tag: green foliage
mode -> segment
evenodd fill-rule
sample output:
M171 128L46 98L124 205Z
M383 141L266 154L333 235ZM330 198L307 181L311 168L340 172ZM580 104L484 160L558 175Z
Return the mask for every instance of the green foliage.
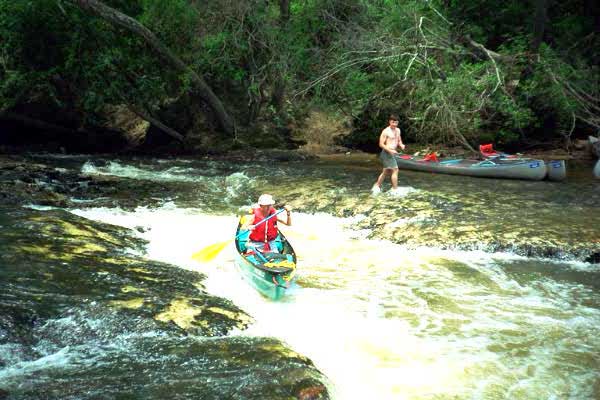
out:
M483 43L494 50L505 41L513 37L522 35L527 28L533 26L533 14L531 2L525 2L518 0L506 0L501 3L491 0L452 0L446 2L445 10L450 19L461 23L461 28L464 33L469 35L478 42Z
M273 12L274 6L261 1L245 1L234 3L221 0L202 8L199 12L204 25L199 33L199 48L195 54L194 65L218 87L227 87L227 100L241 109L244 104L262 102L261 93L269 78L274 75L276 52L279 41L279 33L276 16Z
M1 62L0 77L0 110L5 110L13 106L22 99L32 95L36 88L48 91L48 82L52 75L54 61L61 56L61 50L52 46L46 50L45 39L52 43L60 42L62 34L59 24L51 17L52 11L47 4L40 5L33 2L16 2L5 0L0 0L0 49ZM45 35L45 31L51 31L52 35Z
M545 123L552 128L556 136L567 136L571 134L576 116L588 117L586 107L586 93L600 93L600 88L598 82L594 84L589 77L598 74L598 68L573 60L569 63L556 54L550 47L543 45L540 50L540 60L536 65L531 76L523 83L523 94L533 110L538 114L540 124ZM597 117L591 116L591 120Z
M76 110L84 115L88 122L99 123L97 119L107 105L120 104L131 101L140 104L158 104L168 96L169 84L178 78L162 67L139 39L127 31L117 29L103 20L83 13L77 7L55 1L33 2L0 0L0 26L1 36L7 39L0 42L3 59L1 74L3 79L0 85L0 109L8 109L19 103L35 103L50 105L66 110ZM139 11L134 2L125 2L129 12ZM169 16L166 8L162 7L160 11ZM174 6L176 2L166 2Z
M326 98L357 117L359 132L352 135L355 144L363 141L360 137L370 138L373 131L385 125L386 114L391 110L402 115L401 125L407 137L430 143L480 143L483 136L500 144L522 139L526 136L547 135L549 119L554 123L555 134L564 134L568 122L572 129L573 118L581 108L565 90L566 82L573 84L582 89L597 72L582 57L566 59L556 53L548 54L549 46L542 46L539 57L534 61L527 53L532 33L514 20L533 22L533 9L529 4L513 1L501 4L485 1L431 3L417 2L368 2L369 26L360 26L361 18L353 20L352 42L348 32L342 32L330 40L329 50L330 60L321 70L322 79L308 93ZM493 51L501 51L504 59L464 45L465 40L455 38L467 34ZM560 21L566 26L571 21L584 21L585 17L565 14ZM578 38L590 30L575 28L569 32ZM452 19L470 21L465 25L450 25ZM598 94L597 84L592 93Z
M195 51L198 49L199 41L198 28L201 22L199 13L193 6L192 8L187 0L142 0L143 11L138 18L141 23L149 29L162 41L168 45L170 49L182 56L186 55L189 60L193 59Z
M188 0L109 0L105 2L147 26L165 45L204 77L242 124L267 122L281 128L292 118L301 119L310 106L334 108L354 117L358 130L351 136L354 143L370 143L385 124L389 112L399 113L405 138L433 143L477 143L485 139L503 143L550 134L556 137L572 129L574 117L584 126L595 118L576 95L589 92L590 98L598 98L598 46L594 46L594 19L581 11L582 0L567 0L548 9L549 22L539 54L530 54L534 8L533 2L477 0L452 1L346 0L291 0L289 21L282 21L278 3L259 0L192 2ZM42 1L0 0L0 111L23 104L39 103L65 112L75 110L94 121L106 106L131 102L155 108L190 91L191 77L165 66L137 35L83 12L70 2L55 0ZM469 37L501 56L493 56L469 44Z

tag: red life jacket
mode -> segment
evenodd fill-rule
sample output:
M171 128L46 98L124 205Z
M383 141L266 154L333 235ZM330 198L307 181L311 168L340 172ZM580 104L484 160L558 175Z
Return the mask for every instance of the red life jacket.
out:
M438 162L439 162L439 158L438 160L436 153L430 153L426 155L425 155L423 159L423 161Z
M488 157L492 156L499 155L493 148L493 144L483 144L479 146L480 151L483 156Z
M274 240L278 236L277 223L277 217L273 217L268 220L255 227L249 236L250 240L258 242L266 242ZM275 209L272 206L269 211L269 215L264 218L260 212L260 208L256 208L253 210L254 216L254 220L252 224L256 224L262 220L276 213Z

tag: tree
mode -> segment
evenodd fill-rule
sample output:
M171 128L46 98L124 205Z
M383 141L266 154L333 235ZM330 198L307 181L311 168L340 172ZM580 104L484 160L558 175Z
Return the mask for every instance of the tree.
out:
M274 85L274 89L272 99L273 104L280 115L285 115L284 102L286 94L286 84L285 79L283 76L286 71L282 69L286 62L282 62L278 70L276 81ZM290 18L290 0L279 0L280 17L279 19L281 34L284 36L288 36L287 29ZM280 54L280 59L284 59L286 55Z
M225 132L229 134L235 134L235 126L234 121L227 112L222 103L202 77L186 64L166 46L148 29L143 25L134 19L96 0L71 0L71 2L84 10L101 17L116 26L122 27L141 37L166 61L182 72L188 74L191 78L200 96L208 105L213 110L221 128Z
M546 25L547 15L548 0L535 0L535 12L533 32L533 36L531 44L531 50L534 54L537 52L541 43L542 43Z

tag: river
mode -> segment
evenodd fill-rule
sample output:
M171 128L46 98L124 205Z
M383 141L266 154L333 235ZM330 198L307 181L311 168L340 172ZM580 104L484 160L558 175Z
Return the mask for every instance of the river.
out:
M253 319L245 328L227 330L227 338L243 343L274 338L311 360L325 378L332 399L600 399L600 265L593 262L600 251L600 185L576 172L565 182L522 182L400 172L401 196L371 195L369 190L379 171L374 158L280 163L246 163L179 158L168 159L43 156L32 157L40 162L113 182L113 189L100 195L73 197L65 208L30 204L25 209L40 216L57 214L59 219L75 218L121 227L143 242L142 246L122 243L121 250L158 263L177 266L168 272L185 278L190 270L203 273L206 292L229 300ZM87 304L81 310L72 304L66 314L49 319L36 334L38 338L74 328L76 319L94 317L94 339L53 341L48 338L37 356L20 357L9 339L0 342L0 389L10 398L34 398L40 392L22 389L57 379L64 385L52 385L54 398L112 398L121 394L105 370L95 371L95 378L106 381L89 393L69 390L73 369L81 368L96 350L149 374L163 362L174 370L186 370L208 348L174 359L161 350L154 353L141 348L175 346L183 351L203 335L172 336L150 328L136 333L134 344L125 340L130 331L99 341L96 337L114 335L115 315ZM192 262L189 255L210 244L232 238L239 213L265 191L274 195L277 201L291 205L293 225L281 227L297 252L299 279L283 300L273 302L263 297L242 279L233 266L232 244L209 263ZM172 398L188 398L187 373L169 375L177 384L168 386ZM145 398L161 398L161 388L136 381ZM198 398L215 398L206 382ZM86 356L73 357L75 346L83 346ZM239 392L222 398L256 398ZM14 301L27 301L15 294Z

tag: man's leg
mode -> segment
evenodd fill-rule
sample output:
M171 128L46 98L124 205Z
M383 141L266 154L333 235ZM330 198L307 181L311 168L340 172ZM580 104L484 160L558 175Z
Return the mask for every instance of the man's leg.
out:
M384 180L386 175L387 175L387 169L384 168L378 178L376 182L376 185L381 188L381 186Z
M371 190L372 194L376 195L380 193L381 191L381 186L384 180L386 173L386 169L384 168L378 178L376 182L373 186Z
M391 170L391 177L392 189L397 189L398 185L398 168L395 168Z

